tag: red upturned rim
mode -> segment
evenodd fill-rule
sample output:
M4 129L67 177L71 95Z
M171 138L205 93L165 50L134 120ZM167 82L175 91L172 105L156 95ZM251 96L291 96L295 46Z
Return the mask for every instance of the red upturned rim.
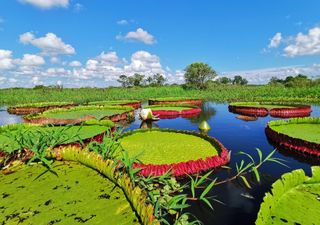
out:
M274 108L270 110L266 109L268 108L261 107L241 106L237 106L229 105L228 108L230 112L239 114L243 115L252 116L264 117L268 115L272 116L273 117L283 118L300 117L310 116L310 115L312 111L311 106L307 105L298 105L297 104L295 108L285 108L287 107L279 108Z
M194 108L182 110L181 111L175 110L152 110L152 107L151 109L153 114L157 116L162 119L176 118L180 116L188 118L196 116L200 114L202 110L201 109L197 107L198 108Z
M202 134L196 132L180 130L164 129L155 129L155 128L151 130L159 130L186 134L195 135L201 138L204 138L212 144L218 147L220 154L213 156L209 156L204 159L201 158L196 160L190 160L183 162L167 164L154 164L134 163L133 168L140 168L139 175L147 177L150 176L160 176L164 174L169 171L173 174L171 175L176 177L181 176L185 176L189 174L194 174L199 173L215 168L220 167L227 164L230 160L230 156L229 152L222 143L221 143L216 139L212 137ZM138 130L134 130L136 131L131 131L124 133L122 137L133 133Z
M270 141L283 148L287 150L291 150L310 155L320 157L320 144L310 142L298 138L294 138L289 136L285 134L280 133L274 130L268 125L267 126L265 130L267 136L270 140Z
M48 118L23 118L24 122L28 123L41 124L46 124L61 125L74 124L78 124L85 121L93 119L95 119L95 117L91 116L86 116L86 117L74 119L68 119ZM128 119L132 114L133 116L134 110L126 112L120 114L116 114L111 116L107 116L101 119L108 119L112 121L113 122L119 122L119 121Z
M149 105L162 105L179 104L184 104L197 105L201 105L203 103L203 99L185 99L169 100L161 100L153 99L149 99L148 102Z
M6 110L11 114L22 115L25 115L39 113L52 109L62 108L67 109L77 106L79 104L67 104L65 105L55 105L49 106L24 106L10 107Z
M129 106L134 108L135 109L141 108L141 104L143 104L139 101L135 102L122 104L118 104L121 106Z

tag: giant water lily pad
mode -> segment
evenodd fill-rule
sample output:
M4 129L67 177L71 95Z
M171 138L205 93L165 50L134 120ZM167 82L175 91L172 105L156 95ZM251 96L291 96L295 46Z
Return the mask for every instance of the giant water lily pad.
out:
M142 175L161 175L169 169L171 169L175 176L182 175L188 173L195 173L226 164L229 160L227 151L222 144L213 138L199 133L186 131L180 131L165 129L141 129L125 133L120 140L122 147L129 152L130 157L138 155L138 158L142 163L137 166L143 168ZM156 165L155 169L151 168Z
M50 109L61 108L70 108L75 106L78 104L71 102L42 102L38 103L33 103L23 104L12 106L7 109L9 113L21 115L23 115L35 113L39 113Z
M313 155L320 156L320 118L297 118L286 121L282 120L273 121L269 122L266 131L268 138L275 144L288 149L310 154Z
M235 113L243 115L252 116L265 116L269 115L275 117L281 117L285 118L296 117L302 117L309 116L312 111L311 106L307 105L291 104L280 103L270 102L234 102L229 104L229 111Z
M158 117L161 118L175 118L180 116L187 117L191 117L199 115L201 112L201 108L200 108L196 106L179 104L177 105L172 105L154 105L144 107L147 109L151 109L154 115L160 116Z
M112 100L108 101L101 101L89 102L88 105L95 105L108 106L106 105L113 106L130 106L134 108L140 108L141 106L141 102L137 100Z
M102 119L109 119L113 121L118 121L127 118L132 113L133 109L132 107L116 106L81 106L68 109L57 109L49 110L39 114L31 115L25 117L26 122L46 124L60 124L77 123L88 120L93 119L101 120Z
M62 135L66 136L66 141L60 144L66 144L75 142L87 139L92 138L98 135L103 134L114 126L113 122L106 120L103 121L88 121L81 125L74 126L68 127L54 126L41 126L37 125L21 124L9 125L0 127L0 152L3 151L7 153L11 153L18 149L19 146L17 142L14 138L17 133L21 134L25 133L27 134L31 132L36 135L41 135L44 133L58 133L60 130Z
M86 224L94 224L98 225L111 224L139 224L135 214L121 189L95 171L75 163L67 163L55 162L54 169L58 176L48 171L41 165L34 165L30 167L25 166L24 168L10 175L4 175L0 174L1 185L0 186L0 221L4 224L19 224L23 225L36 224L57 224L61 225Z
M267 193L261 205L256 223L257 225L282 224L298 224L302 225L307 224L319 224L320 218L320 167L312 167L312 178L305 175L303 170L296 170L290 173L285 174L272 185L272 193Z

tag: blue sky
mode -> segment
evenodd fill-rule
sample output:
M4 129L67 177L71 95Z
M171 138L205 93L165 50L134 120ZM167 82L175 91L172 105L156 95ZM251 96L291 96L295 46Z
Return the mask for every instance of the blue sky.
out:
M0 88L17 86L30 87L40 84L62 84L68 87L117 85L116 78L122 74L132 75L137 72L148 75L159 72L164 74L170 82L183 82L183 69L192 62L201 61L209 64L222 76L242 75L248 79L250 83L265 83L273 76L283 77L303 72L313 77L320 75L320 2L316 0L302 1L295 0L269 1L223 1L141 0L137 1L105 0L2 0L0 4Z

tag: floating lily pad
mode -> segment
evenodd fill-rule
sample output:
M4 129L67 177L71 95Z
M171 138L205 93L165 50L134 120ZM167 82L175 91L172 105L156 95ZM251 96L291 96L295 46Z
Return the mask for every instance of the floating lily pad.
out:
M177 97L165 97L167 98L163 98L149 99L149 105L157 105L174 104L186 104L197 105L201 105L203 101L202 99L185 98Z
M257 219L256 225L283 224L319 224L320 218L320 176L320 167L312 167L313 176L309 177L305 175L303 170L298 170L285 174L273 184L271 193L267 193L260 208Z
M42 102L40 103L36 103L22 104L9 107L7 110L10 114L25 115L35 113L39 113L50 109L63 108L70 108L76 106L77 104L70 102Z
M275 117L289 118L292 117L300 117L309 116L312 111L311 106L307 105L289 104L269 102L235 102L229 104L229 111L235 113L248 116L258 116L263 117L268 115Z
M94 119L100 120L103 119L109 119L115 122L121 120L127 119L129 115L133 113L133 107L115 106L80 106L69 109L57 109L49 110L39 114L31 115L25 117L26 122L46 124L60 124L79 123L87 120Z
M282 147L313 155L320 156L320 118L297 118L286 121L282 120L274 121L269 122L266 129L266 133L269 139L276 144Z
M180 116L187 117L192 117L200 114L201 113L201 109L199 107L190 105L183 105L181 104L175 105L171 104L173 105L154 105L144 107L147 109L151 109L153 113L153 115L159 116L159 118L175 118Z
M103 134L112 127L115 126L113 122L106 120L104 121L99 121L95 122L93 121L89 121L85 123L81 126L81 125L69 127L53 126L45 126L25 124L21 124L9 125L0 127L0 150L5 152L10 153L14 151L19 147L16 140L12 139L15 133L19 131L22 133L25 132L31 132L40 136L42 132L51 132L62 130L64 135L71 137L67 142L63 143L64 144L72 143L81 140L92 138L98 135Z
M228 153L224 146L215 139L205 135L194 132L163 129L142 129L125 133L120 139L121 144L125 150L127 150L130 156L139 155L138 159L143 163L137 166L143 168L141 175L161 175L169 169L171 168L174 175L182 175L188 173L194 173L202 171L228 163ZM153 170L152 165L159 166ZM150 169L149 167L145 165L150 165Z
M137 218L125 196L122 190L116 186L110 181L93 170L75 163L57 162L53 164L57 176L39 164L28 167L27 166L13 174L5 175L0 174L1 185L0 186L0 220L5 224L62 224L68 225L81 224L139 224Z
M130 106L134 108L140 108L141 106L141 102L137 100L114 100L110 101L101 101L89 102L88 105L95 105L108 106L106 105L113 106Z

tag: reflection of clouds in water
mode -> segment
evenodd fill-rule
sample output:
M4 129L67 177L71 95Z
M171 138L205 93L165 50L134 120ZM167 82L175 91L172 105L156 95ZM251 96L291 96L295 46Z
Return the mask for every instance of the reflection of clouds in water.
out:
M6 111L0 111L0 125L13 124L17 123L22 122L22 121L21 117L13 115L8 114Z
M249 213L253 211L254 209L254 205L252 201L252 199L247 198L243 196L242 196L245 191L244 189L235 184L231 182L226 185L228 190L227 192L228 194L228 204L230 207L237 208L241 208L244 212Z
M244 127L244 129L248 130L252 129L247 125L242 126Z

